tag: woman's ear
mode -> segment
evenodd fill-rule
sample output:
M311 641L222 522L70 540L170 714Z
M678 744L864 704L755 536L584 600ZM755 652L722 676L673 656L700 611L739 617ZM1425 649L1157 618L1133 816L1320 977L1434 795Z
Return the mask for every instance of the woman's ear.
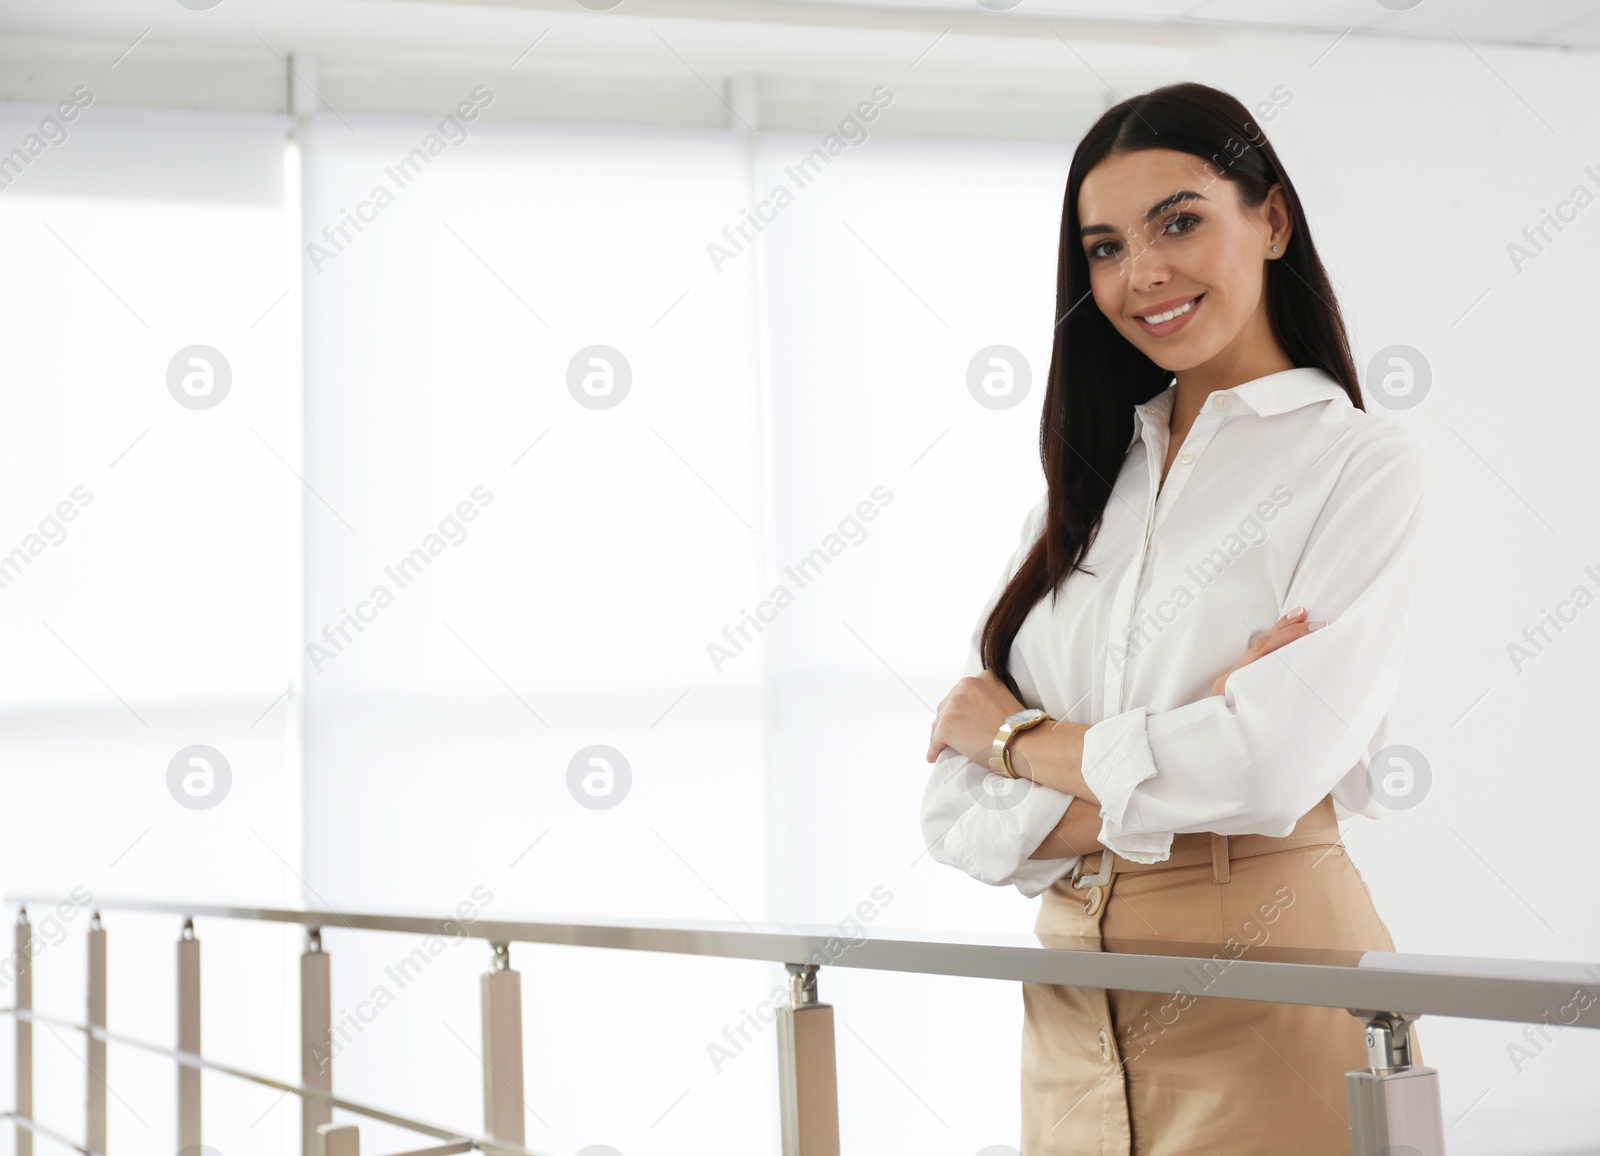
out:
M1267 259L1274 259L1283 255L1287 250L1293 230L1293 224L1285 192L1280 182L1270 188L1266 199L1261 207L1261 215L1264 226L1264 243L1268 251L1265 255Z

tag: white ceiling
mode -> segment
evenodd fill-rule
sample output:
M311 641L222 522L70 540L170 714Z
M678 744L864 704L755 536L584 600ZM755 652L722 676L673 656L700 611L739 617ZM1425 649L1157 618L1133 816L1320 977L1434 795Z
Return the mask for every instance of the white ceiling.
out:
M0 8L0 30L13 33L99 37L149 27L157 37L200 42L242 42L246 24L266 24L279 32L339 42L462 48L489 46L498 33L534 19L568 16L594 22L652 18L787 24L793 22L858 27L902 27L905 16L927 16L937 22L958 16L1001 36L1006 25L1045 21L1097 24L1115 36L1162 27L1172 30L1266 29L1470 40L1474 42L1600 48L1600 4L1595 0L1420 0L1108 0L1023 0L1005 11L989 11L974 0L624 0L605 14L587 10L575 0L222 0L209 11L193 11L178 0L10 0Z
M1437 41L1466 54L1514 44L1557 52L1600 49L1600 0L1426 0L1407 11L1390 10L1397 0L1023 0L1007 11L990 11L974 0L623 0L611 11L593 11L578 0L225 0L204 11L187 7L207 0L6 0L0 7L0 101L56 102L77 83L92 83L99 105L281 113L287 108L286 59L298 57L327 106L342 113L434 114L487 77L495 86L495 117L571 122L655 124L713 128L731 125L727 95L738 77L750 74L766 129L804 129L836 117L876 83L891 82L898 97L896 131L1072 141L1086 122L1119 96L1203 70L1206 53L1226 43L1284 57L1285 67L1303 68L1350 37Z
M832 27L851 29L954 28L967 35L1040 35L1040 23L1051 21L1076 35L1120 38L1252 29L1307 32L1332 36L1351 34L1600 49L1600 2L1592 0L1324 0L1021 0L1006 11L990 11L974 0L624 0L607 12L590 11L576 0L224 0L208 11L194 11L184 5L208 0L8 0L0 9L0 33L105 38L150 31L157 40L246 44L252 40L251 28L270 29L281 37L315 44L470 51L505 47L504 35L534 26L576 21L598 30L651 20Z

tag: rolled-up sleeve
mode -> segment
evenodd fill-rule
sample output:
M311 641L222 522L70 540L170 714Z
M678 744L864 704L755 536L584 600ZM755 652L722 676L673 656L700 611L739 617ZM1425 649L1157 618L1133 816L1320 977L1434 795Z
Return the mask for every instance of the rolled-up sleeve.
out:
M1014 885L1023 896L1035 897L1072 869L1078 858L1030 859L1062 818L1074 797L1024 778L1010 779L976 763L947 746L937 758L926 783L921 804L921 828L931 857L992 886ZM964 676L975 676L983 670L980 647L983 624L1037 536L1046 508L1042 499L1024 522L1022 539L989 599L970 638Z
M1229 674L1224 693L1166 710L1130 709L1092 725L1084 735L1082 772L1101 805L1100 843L1133 862L1160 862L1169 856L1173 833L1194 831L1282 836L1362 760L1396 693L1435 460L1426 442L1398 428L1348 459L1310 531L1286 589L1283 609L1305 606L1307 619L1328 624Z
M1009 780L948 749L937 760L926 786L922 806L922 828L933 859L959 868L977 880L995 886L1014 885L1024 896L1035 897L1072 869L1076 859L1029 859L1059 822L1073 797L1025 779ZM986 795L984 781L988 775L1004 781L995 795Z

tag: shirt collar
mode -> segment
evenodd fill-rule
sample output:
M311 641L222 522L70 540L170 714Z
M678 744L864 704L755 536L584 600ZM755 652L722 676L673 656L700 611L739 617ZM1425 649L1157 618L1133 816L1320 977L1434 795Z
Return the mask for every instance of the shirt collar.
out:
M1287 412L1321 401L1341 401L1349 406L1349 396L1333 376L1320 367L1298 367L1263 376L1222 391L1216 391L1207 400L1207 408L1218 403L1212 399L1221 393L1229 396L1229 412L1239 412L1232 403L1241 403L1245 409L1259 416L1270 416ZM1150 400L1134 407L1135 419L1129 450L1141 438L1143 423L1157 424L1163 428L1168 424L1176 394L1176 378Z

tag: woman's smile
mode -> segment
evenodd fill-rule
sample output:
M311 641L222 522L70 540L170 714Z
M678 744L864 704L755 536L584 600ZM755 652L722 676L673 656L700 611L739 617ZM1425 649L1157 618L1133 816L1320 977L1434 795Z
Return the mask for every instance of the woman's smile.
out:
M1202 293L1193 297L1176 299L1176 302L1167 302L1134 317L1145 334L1156 337L1169 336L1184 328L1195 315L1206 295ZM1159 317L1170 314L1175 310L1182 310L1165 321L1157 322L1148 321L1146 317Z

